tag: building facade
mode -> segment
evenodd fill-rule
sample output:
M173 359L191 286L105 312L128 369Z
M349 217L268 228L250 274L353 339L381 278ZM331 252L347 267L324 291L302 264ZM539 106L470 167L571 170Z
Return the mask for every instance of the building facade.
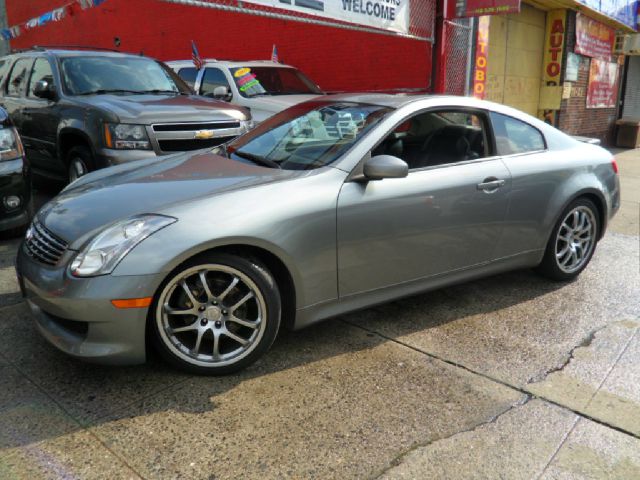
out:
M143 0L6 0L7 25L20 27L12 31L11 48L27 48L34 45L82 45L144 53L165 61L191 57L191 40L195 41L203 58L236 59L268 59L275 44L281 61L300 67L326 91L426 91L475 96L515 107L545 120L570 134L597 137L611 144L616 120L625 112L640 112L640 67L636 59L623 56L615 44L620 35L638 32L638 0L423 0ZM63 9L58 17L41 14Z

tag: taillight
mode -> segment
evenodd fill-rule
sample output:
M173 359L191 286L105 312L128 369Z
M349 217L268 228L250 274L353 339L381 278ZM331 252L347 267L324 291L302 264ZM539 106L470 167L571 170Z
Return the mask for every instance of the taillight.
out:
M612 168L615 174L618 174L619 171L617 163L615 158L613 158L611 164L612 162Z

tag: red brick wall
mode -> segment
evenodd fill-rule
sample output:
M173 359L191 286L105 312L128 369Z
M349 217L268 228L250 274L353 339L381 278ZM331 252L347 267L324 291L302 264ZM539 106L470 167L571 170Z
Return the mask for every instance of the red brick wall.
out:
M564 133L599 138L605 144L610 145L614 143L613 135L617 113L617 108L586 108L586 97L589 77L590 57L580 56L580 62L577 82L572 82L572 94L570 99L562 101L558 126ZM575 13L568 11L567 26L567 52L574 52L575 44ZM619 83L621 80L622 68L619 68ZM611 61L617 60L612 57ZM564 62L566 66L566 56Z
M191 57L190 40L195 40L202 57L236 59L269 59L273 44L277 45L281 61L297 66L308 74L326 91L353 91L413 88L427 88L430 82L431 68L431 47L428 42L406 38L355 31L231 12L166 3L156 0L108 0L103 5L29 31L11 42L12 48L25 48L35 45L86 45L113 48L114 37L120 37L122 51L146 54L163 60L184 59ZM69 0L6 0L7 11L10 27L67 3Z

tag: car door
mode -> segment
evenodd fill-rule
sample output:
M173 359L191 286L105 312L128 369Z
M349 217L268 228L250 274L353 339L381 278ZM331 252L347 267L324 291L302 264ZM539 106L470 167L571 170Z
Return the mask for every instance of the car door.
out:
M35 169L61 173L65 171L64 165L58 159L56 146L57 130L60 119L60 109L57 99L47 99L37 97L34 92L35 84L39 81L44 80L55 86L53 71L49 60L45 57L38 57L33 64L32 70L26 90L22 118L22 137L27 153Z
M372 155L391 154L408 162L410 168L407 178L363 182L355 181L345 183L338 198L337 211L339 290L341 297L462 269L489 262L495 258L495 247L500 239L507 208L507 194L510 188L510 174L502 161L494 155L487 116L481 112L462 112L464 118L481 125L454 125L448 130L473 131L476 153L459 154L436 148L436 144L451 145L452 139L446 139L447 119L431 116L457 112L432 112L410 118L411 127L401 126L404 131L395 131L372 151Z
M18 131L22 136L24 101L25 91L32 64L34 60L33 57L23 57L16 60L11 68L8 78L4 86L3 92L4 96L2 103Z

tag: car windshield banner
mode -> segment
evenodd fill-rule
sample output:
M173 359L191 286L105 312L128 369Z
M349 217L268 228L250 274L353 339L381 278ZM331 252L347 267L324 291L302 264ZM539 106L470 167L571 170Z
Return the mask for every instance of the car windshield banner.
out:
M274 8L289 10L298 12L371 27L408 34L409 20L409 0L244 0L248 3L258 4Z

